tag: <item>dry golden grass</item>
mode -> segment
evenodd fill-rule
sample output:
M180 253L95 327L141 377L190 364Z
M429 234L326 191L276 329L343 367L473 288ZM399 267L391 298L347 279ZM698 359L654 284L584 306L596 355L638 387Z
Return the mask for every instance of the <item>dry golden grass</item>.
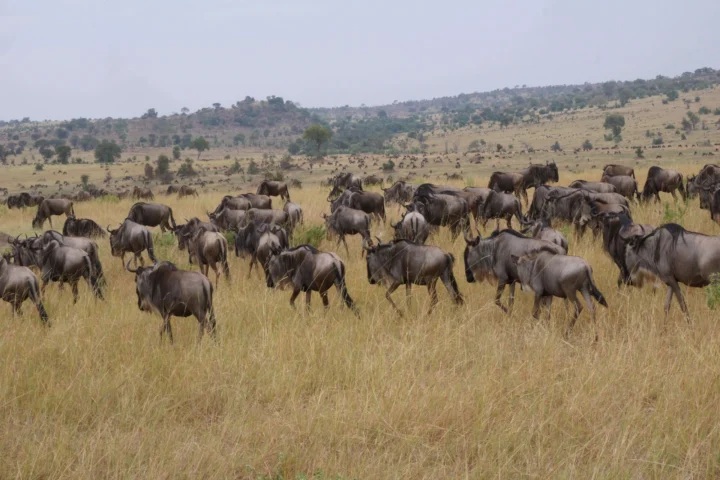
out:
M69 289L48 288L46 306L54 326L44 330L29 302L22 317L11 319L9 304L0 305L0 413L4 419L0 444L0 478L231 478L335 476L346 478L571 477L579 478L716 477L720 474L720 402L720 329L715 312L708 309L703 289L685 289L694 324L687 325L675 303L667 321L663 317L664 290L616 289L617 270L592 236L571 243L570 254L586 257L611 308L600 310L595 327L585 312L568 339L562 337L569 318L561 301L555 301L552 321L535 322L530 316L532 296L519 291L513 316L505 316L492 303L495 285L466 283L462 265L463 239L452 242L446 231L429 240L456 255L455 275L468 304L456 309L443 289L435 313L429 316L427 290L416 287L409 307L400 291L394 297L408 313L403 320L392 314L381 287L369 285L358 239L351 240L351 256L325 241L321 248L336 251L346 260L349 291L362 311L359 319L340 307L334 290L328 312L315 296L310 313L288 307L289 292L270 291L256 274L247 280L247 263L231 258L232 284L221 282L215 297L220 339L196 345L196 320L174 318L176 344L159 344L160 318L137 310L133 278L109 252L107 240L99 242L109 284L106 302L96 302L83 284L79 303L73 307ZM77 214L105 224L121 221L132 202L76 204ZM307 224L320 224L326 190L315 187L292 191L293 199L304 207ZM194 199L157 198L171 205L178 219L202 214L218 202L218 193ZM720 229L693 202L680 221L689 229L720 235ZM33 212L1 211L0 230L28 233ZM663 206L635 207L636 221L658 224L663 222ZM186 255L162 240L155 252L187 269ZM388 240L391 228L375 225L372 232ZM562 185L580 176L561 172ZM581 176L599 179L599 170L586 170ZM698 170L694 164L680 167L685 173ZM477 175L475 184L485 184L487 176Z

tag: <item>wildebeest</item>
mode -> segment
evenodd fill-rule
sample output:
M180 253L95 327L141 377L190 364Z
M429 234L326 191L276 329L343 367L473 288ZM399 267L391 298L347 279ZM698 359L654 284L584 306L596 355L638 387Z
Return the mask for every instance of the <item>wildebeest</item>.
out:
M233 197L228 195L228 196L223 197L220 203L213 212L218 214L222 209L233 210L248 210L253 207L251 203L247 198L243 196Z
M411 292L412 285L426 285L431 298L430 313L438 302L436 286L438 279L442 281L456 304L460 305L464 303L464 299L460 293L453 273L454 259L452 255L435 246L418 245L406 240L399 240L384 244L380 243L372 247L363 242L363 247L367 253L367 264L368 280L370 284L382 284L387 285L386 297L398 314L403 315L392 299L391 294L401 285L406 285L406 294L408 298Z
M468 203L468 208L474 219L477 221L480 210L487 198L493 190L489 188L481 187L467 187L462 190L465 192L465 198Z
M694 287L704 287L711 283L720 271L720 237L706 235L686 230L680 225L670 223L662 225L647 235L631 237L625 252L627 265L632 277L638 268L647 270L656 276L667 285L667 295L665 303L665 313L668 314L673 294L689 321L689 313L679 283Z
M565 252L563 253L567 253L569 244L566 237L559 231L553 228L545 218L534 222L522 230L522 234L530 233L531 237L537 240L544 240L562 247Z
M383 196L375 192L369 192L358 190L353 188L343 191L340 196L333 200L327 197L331 204L331 212L333 212L340 206L344 206L362 211L379 220L385 221L385 209Z
M86 252L90 258L93 268L95 274L100 281L104 281L104 277L103 268L100 259L98 245L91 239L84 237L76 237L66 236L52 230L44 232L42 236L28 239L27 243L32 246L38 248L42 248L51 242L56 241L62 246L72 247Z
M93 196L89 192L85 191L81 191L79 192L73 196L73 200L77 202L83 202L92 200Z
M420 245L424 245L430 233L430 228L424 216L418 212L407 212L400 221L393 225L395 232L394 240L407 240Z
M75 214L72 201L64 199L45 199L38 207L36 215L32 222L32 228L41 229L46 219L48 220L52 229L51 216L57 216L65 214L68 217Z
M552 301L554 297L569 299L575 306L574 315L568 328L568 332L572 329L583 308L577 297L577 291L583 296L594 321L595 311L592 296L602 305L608 307L604 297L594 283L591 266L582 258L574 256L558 255L544 251L519 257L511 254L511 260L516 266L519 281L523 289L531 290L536 295L533 307L533 317L538 319L541 305L546 306L549 319Z
M531 187L536 188L551 182L559 182L559 174L557 166L554 161L552 163L548 162L544 165L540 164L532 164L521 171L520 173L523 177L521 185L521 191L525 199L526 203L528 202L527 189Z
M280 196L283 201L289 201L290 199L289 191L286 183L282 182L265 180L258 186L257 195L276 196Z
M243 225L245 221L246 211L244 210L233 210L224 208L219 211L214 213L212 212L206 212L209 218L211 223L223 231L233 230Z
M345 278L345 266L341 259L334 253L321 252L309 245L301 245L274 255L269 261L266 280L268 288L284 288L291 285L293 289L289 304L294 307L294 303L300 292L306 292L306 307L309 309L312 291L317 291L321 297L324 306L329 307L327 292L334 284L345 305L358 315L358 311L348 293Z
M376 175L368 175L362 179L362 184L367 186L372 185L380 185L382 186L384 182L383 178Z
M653 195L658 203L660 202L659 192L664 192L671 193L675 201L678 200L674 190L679 191L684 201L686 197L682 174L674 170L664 169L657 166L651 166L648 172L648 176L641 195L641 199L648 202Z
M353 209L348 207L340 206L329 216L323 214L326 226L328 237L334 235L338 237L337 246L342 242L345 246L347 255L349 256L349 250L345 238L346 235L354 235L359 234L366 241L371 242L370 235L370 216L359 210Z
M271 257L278 254L289 246L286 232L282 228L275 225L257 225L251 222L248 226L238 229L235 239L235 250L236 256L243 256L247 253L251 254L251 259L248 272L248 278L250 278L253 267L256 263L262 267L267 279L268 273L268 263Z
M596 193L617 193L617 190L613 184L600 182L591 182L584 180L576 180L569 185L569 188L575 188L584 190Z
M194 217L186 221L186 223L177 225L173 233L174 233L178 241L178 249L182 251L187 247L187 239L191 238L201 228L209 232L218 232L219 230L218 226L213 222L202 222L198 217ZM190 259L188 263L193 263Z
M213 288L208 278L200 273L180 270L173 264L169 262L161 262L149 267L130 268L130 260L125 267L128 271L135 274L136 288L139 310L148 312L155 311L162 317L163 321L160 331L161 342L164 331L168 333L171 343L174 341L170 321L170 316L187 317L193 315L199 322L198 342L200 342L206 329L214 338L216 334L216 320L213 305Z
M169 185L166 191L166 195L172 195L178 193L179 189L179 187L174 185Z
M218 264L221 268L226 280L230 281L230 271L228 261L228 244L226 239L221 233L217 232L214 226L211 226L212 230L207 230L203 227L197 228L192 234L185 237L191 262L197 264L204 275L207 276L211 267L215 273L217 287L219 283L220 271Z
M197 189L186 185L182 185L178 190L178 198L182 198L188 196L193 196L198 197L199 195Z
M497 192L507 193L511 193L520 198L523 190L523 176L521 173L499 172L494 172L491 176L488 185L489 188Z
M389 204L392 203L396 203L399 205L405 204L411 200L418 186L419 185L407 183L404 181L397 181L389 188L385 189L383 188L385 202Z
M627 176L631 177L635 179L634 169L631 167L623 165L612 164L608 164L603 167L603 171L602 176L612 177L615 176Z
M292 231L298 225L304 223L303 212L301 207L297 204L293 203L288 200L285 203L283 207L283 211L287 213L290 225Z
M41 195L37 194L32 194L25 192L23 192L17 195L12 195L7 198L7 204L9 209L16 208L20 208L32 206L36 206L41 204L45 198Z
M63 227L63 235L75 237L86 237L90 238L101 237L105 237L106 234L102 227L91 219L77 218L73 215L67 217Z
M132 198L136 200L154 200L154 194L150 188L143 188L135 186L132 193Z
M424 194L416 192L412 203L405 207L410 211L416 211L422 214L430 225L435 226L449 226L451 233L453 239L457 238L463 228L469 228L468 205L467 201L463 197L446 194Z
M641 287L644 279L637 272L635 276L635 282L630 276L630 271L626 264L625 251L627 247L628 239L637 236L643 236L653 231L655 227L651 225L639 224L634 224L630 218L626 215L617 215L611 214L602 216L603 226L603 246L605 250L619 269L619 273L617 281L618 288L623 284Z
M503 219L507 222L507 228L512 228L511 223L512 216L515 216L520 224L523 220L522 215L522 207L518 198L510 194L499 192L491 191L484 202L481 209L478 213L478 218L482 220L482 225L484 229L490 219L497 219L497 229L500 229L500 220Z
M260 195L249 193L245 193L237 196L247 199L251 204L251 208L260 209L272 209L272 200L270 196L264 195Z
M561 246L542 240L530 239L513 230L495 231L489 238L483 239L478 231L478 237L474 238L465 235L466 247L464 253L464 261L466 278L469 283L486 280L497 279L497 287L495 302L503 311L507 312L511 311L514 303L515 283L519 281L516 265L511 259L513 255L518 257L544 251L556 254L564 254L565 250ZM502 304L501 297L504 290L508 284L510 288L510 296L507 308Z
M600 181L613 185L618 193L631 200L637 197L639 200L640 191L636 180L632 177L623 175L609 176L604 175Z
M344 189L355 188L361 190L363 187L361 178L349 172L345 173L341 173L335 176L332 180L332 186Z
M711 206L713 194L716 188L720 183L720 167L712 164L706 164L696 176L689 176L687 180L687 198L695 198L699 193L700 199L700 208L709 210Z
M242 227L249 223L264 224L275 224L290 229L289 214L281 210L263 209L258 209L252 208L246 212Z
M126 218L138 224L150 227L160 226L163 233L167 230L172 231L177 227L173 215L172 209L166 205L155 203L136 202L130 209Z
M13 317L16 314L21 314L21 307L23 302L29 298L36 307L40 316L41 320L45 325L49 326L48 315L43 305L40 294L40 290L37 277L29 268L19 265L10 264L5 256L0 256L0 298L6 302L11 304Z
M141 266L145 264L141 252L147 250L149 258L155 263L157 260L154 253L152 237L149 230L144 226L137 223L129 219L125 219L119 228L112 231L108 225L107 230L110 235L109 239L110 243L112 256L119 257L125 266L124 258L127 253L133 253L136 267L139 258Z

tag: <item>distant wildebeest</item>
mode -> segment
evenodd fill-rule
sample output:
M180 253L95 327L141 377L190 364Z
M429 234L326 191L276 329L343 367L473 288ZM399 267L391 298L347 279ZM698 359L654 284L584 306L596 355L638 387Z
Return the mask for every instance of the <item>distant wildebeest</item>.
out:
M617 175L615 176L603 176L601 180L603 182L613 185L618 193L631 200L637 198L639 199L640 191L637 182L633 177L622 175Z
M40 316L42 322L49 327L48 315L44 307L42 302L38 280L34 273L25 266L10 264L5 256L0 256L0 298L6 302L11 304L13 317L17 314L21 314L21 309L23 302L29 298L36 307Z
M431 299L429 314L438 302L436 284L440 278L456 304L460 305L464 303L464 299L460 293L453 273L454 259L452 255L435 246L418 245L405 240L399 240L384 244L380 243L376 246L370 247L364 241L363 246L367 253L367 264L368 280L370 284L382 284L387 286L386 297L398 314L402 316L402 312L397 307L390 295L401 285L406 285L406 295L409 299L412 285L426 285Z
M544 218L534 222L522 230L522 234L530 233L532 239L548 241L555 244L563 248L565 255L568 251L568 247L569 245L566 237L562 233L551 226L549 221Z
M107 230L110 235L109 239L110 243L112 256L119 257L125 266L124 258L127 253L133 253L136 267L139 259L141 265L145 264L141 253L146 250L151 261L157 262L154 253L152 237L149 230L144 226L134 222L127 218L118 229L112 231L108 225Z
M648 172L648 176L641 195L642 201L649 201L651 197L655 197L657 203L661 203L659 193L664 192L671 193L675 201L677 201L675 190L679 191L684 201L686 197L682 174L674 170L664 169L657 166L651 166Z
M511 260L516 266L519 281L524 289L531 290L536 295L533 307L533 318L539 318L540 308L543 304L547 309L547 314L549 319L553 297L568 299L575 307L574 315L568 328L568 332L572 329L583 308L577 296L578 291L583 296L594 321L596 316L592 296L602 305L607 308L607 302L594 283L591 266L583 259L575 256L559 255L544 251L536 253L519 257L512 255Z
M401 205L411 201L412 198L418 186L419 185L407 183L404 181L396 181L391 187L386 189L382 188L384 195L384 199L387 204L394 203Z
M694 199L699 193L700 201L700 208L709 210L711 206L713 193L718 185L720 185L720 167L712 164L706 164L696 176L689 176L687 180L687 198Z
M41 205L45 198L45 197L39 194L31 194L26 192L22 192L20 196L22 200L22 204L29 207Z
M383 178L376 175L368 175L362 179L362 184L367 186L374 185L378 185L382 186L384 182Z
M188 196L193 196L198 197L199 195L197 189L186 185L182 185L178 190L178 198L182 198Z
M215 214L219 213L222 209L233 210L248 210L253 207L250 201L246 197L240 196L236 197L228 196L224 196L221 201L214 211Z
M559 172L557 166L554 161L552 162L548 162L544 165L540 164L532 164L521 171L522 178L521 191L526 203L528 202L527 189L531 187L535 188L548 183L559 181Z
M627 176L632 177L634 180L635 178L634 168L628 166L613 164L609 164L604 166L602 176L612 177L615 176Z
M344 206L362 211L380 221L386 221L385 208L383 196L375 192L369 192L353 189L344 190L336 199L332 200L328 196L328 200L331 204L331 213L340 206Z
M178 193L179 189L179 187L175 185L169 185L166 191L166 195L172 195Z
M155 203L136 202L130 209L126 218L138 224L150 227L160 226L163 233L167 230L172 231L177 227L173 215L172 209L166 205Z
M626 215L617 215L611 214L602 216L603 226L603 248L608 254L619 269L619 273L617 281L618 288L624 284L640 287L644 284L645 276L640 275L640 272L635 272L634 281L630 276L630 270L627 265L625 253L629 239L636 236L642 236L652 232L656 227L644 224L634 224L630 218Z
M154 200L154 194L150 188L142 188L135 186L132 193L132 198L136 200Z
M566 187L555 187L544 185L535 189L533 199L527 212L527 217L531 220L539 220L543 218L550 219L556 218L566 221L572 221L572 216L568 206L551 204L556 197L563 197L571 193L580 191L579 190Z
M519 198L521 198L523 187L523 175L519 173L499 172L494 172L491 176L488 185L489 188L497 192L508 193L513 194Z
M334 235L338 237L337 244L339 246L341 241L345 246L347 255L349 256L349 250L345 238L346 235L354 235L359 234L366 242L371 242L370 233L370 216L359 210L353 209L348 207L340 206L329 216L323 214L326 226L328 238Z
M180 270L173 264L169 262L161 262L149 267L130 268L130 260L125 267L128 271L135 274L138 308L142 311L159 313L163 320L160 332L160 340L166 331L172 344L173 336L170 321L170 316L187 317L193 315L199 322L198 342L200 342L206 329L214 338L216 334L216 320L213 305L213 288L208 278L200 273Z
M332 186L344 189L355 188L361 190L363 189L362 181L361 178L349 172L345 173L341 173L335 176L332 180Z
M201 226L191 235L187 235L185 238L191 262L198 265L201 272L207 277L211 267L215 273L216 281L216 289L219 283L220 269L221 267L226 280L230 281L230 271L228 261L228 244L226 239L221 233L217 232L214 226L211 226L212 230L207 230Z
M247 199L251 204L251 208L260 209L272 209L272 200L269 196L265 195L260 195L249 193L245 193L237 196Z
M217 232L221 230L212 222L202 222L198 217L194 217L188 220L186 219L186 224L178 224L173 232L178 240L178 249L182 251L187 247L187 239L192 238L199 229L201 228L209 232ZM190 251L188 255L193 255ZM192 263L191 258L188 263Z
M290 201L290 196L289 191L286 183L282 182L274 181L264 180L259 186L257 190L257 195L276 196L280 196L283 201Z
M131 195L132 192L129 190L122 190L124 191L117 192L116 195L120 200L127 198Z
M407 212L400 221L393 225L395 231L394 240L407 240L420 245L424 245L430 233L430 228L424 216L418 212Z
M422 214L430 226L449 226L451 233L453 239L457 238L462 230L469 228L469 209L467 201L463 198L458 196L446 194L425 194L416 192L412 203L405 207L410 211L416 211Z
M104 229L94 221L92 219L76 218L73 214L67 217L63 227L63 235L75 237L84 237L93 238L106 236Z
M569 188L575 188L584 190L596 193L617 193L617 190L613 184L600 182L591 182L584 180L576 180L569 185Z
M689 313L679 283L694 287L704 287L710 284L720 271L720 237L706 235L685 230L682 226L670 223L659 227L649 234L630 238L626 253L626 261L631 277L639 269L647 270L656 276L667 285L667 295L665 303L665 313L668 314L673 294L689 321Z
M210 222L222 231L234 230L245 223L245 217L247 212L244 210L233 210L224 208L216 212L207 212Z
M511 312L514 303L515 285L519 280L516 264L512 262L511 256L522 256L545 251L555 254L564 254L565 250L561 246L542 240L530 239L513 230L495 232L488 238L483 239L478 231L478 237L474 238L465 235L466 247L464 253L464 259L466 278L469 283L486 280L497 279L497 287L495 303L505 312ZM502 304L501 297L504 290L509 285L511 291L507 308Z
M52 229L52 225L51 216L59 216L64 214L68 217L75 214L72 201L63 199L45 199L38 207L36 215L32 222L33 228L38 229L42 228L45 221L48 220Z
M514 215L520 224L523 221L521 204L518 198L510 194L499 192L491 191L484 202L482 208L478 213L478 218L482 220L482 225L484 229L490 219L496 219L497 227L499 231L501 218L505 220L508 228L512 228L511 220Z
M334 253L321 252L309 245L301 245L292 249L286 250L273 256L269 261L266 281L269 288L284 288L291 286L293 290L289 303L294 307L294 302L301 292L306 292L306 308L310 307L311 293L316 290L321 297L323 304L327 309L329 305L327 292L334 284L345 305L358 316L358 312L353 301L348 293L345 278L345 266L341 259Z
M283 211L287 213L291 227L290 229L293 230L296 226L304 223L303 212L302 208L296 204L289 201L284 202Z
M710 207L710 219L716 223L720 224L720 188L716 187L711 194Z

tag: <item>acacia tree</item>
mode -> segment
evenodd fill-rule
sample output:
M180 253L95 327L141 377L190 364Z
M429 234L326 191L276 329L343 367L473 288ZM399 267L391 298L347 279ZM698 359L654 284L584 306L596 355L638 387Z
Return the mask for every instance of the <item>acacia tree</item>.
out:
M97 163L104 163L108 164L120 159L122 150L120 146L114 141L103 140L95 149L94 155Z
M315 146L316 151L318 158L321 157L321 150L324 144L328 142L332 136L332 131L328 128L318 124L313 124L306 128L302 138Z
M72 151L72 147L65 145L59 145L55 147L55 152L57 156L58 160L61 164L68 164Z
M606 129L611 129L613 136L616 140L621 138L622 129L625 125L625 120L623 115L617 114L611 114L606 116L603 126Z
M202 152L210 149L209 142L204 137L200 136L195 138L191 143L190 148L197 150L198 154L198 162Z

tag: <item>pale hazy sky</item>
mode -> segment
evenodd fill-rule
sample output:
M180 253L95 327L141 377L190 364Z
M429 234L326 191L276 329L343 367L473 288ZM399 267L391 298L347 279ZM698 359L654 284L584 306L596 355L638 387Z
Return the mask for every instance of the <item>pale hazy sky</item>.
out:
M218 102L226 106L249 95L260 98L276 94L307 107L376 104L468 93L525 84L533 86L669 76L706 66L720 69L720 1L548 0L373 0L357 1L345 0L121 0L0 0L0 119L6 120L28 116L35 120L80 117L135 117L154 106L161 115L179 111L183 105L193 110Z

